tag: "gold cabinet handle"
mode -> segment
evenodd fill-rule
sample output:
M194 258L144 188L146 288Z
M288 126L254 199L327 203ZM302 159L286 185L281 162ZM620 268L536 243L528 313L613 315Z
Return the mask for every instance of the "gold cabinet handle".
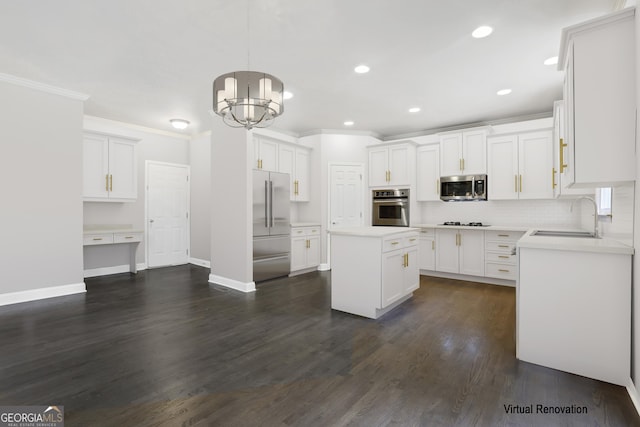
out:
M560 169L559 172L563 174L564 169L568 167L568 165L564 163L564 148L568 146L565 144L563 138L560 138L559 150L560 166L559 164Z
M114 176L110 175L110 187L109 191L113 191L113 177Z
M300 234L304 232L302 230L298 230L297 233Z
M93 238L94 241L99 241L103 240L103 238Z
M498 257L502 259L508 259L509 257L510 256L499 255Z
M306 240L306 247L309 248L310 248L310 240Z
M396 245L400 243L396 241L397 242L391 242L391 245Z
M554 190L557 186L555 178L556 172L555 168L552 168L552 187Z
M518 191L522 192L522 175L519 175L519 178L520 190Z
M507 245L498 245L498 247L503 248L509 248L509 246Z
M416 240L416 238L410 238L409 241L412 242Z
M135 237L131 236L126 236L123 238L128 239L132 239Z
M465 166L465 160L463 157L462 162L462 169L464 172Z
M502 269L497 270L501 272L506 272L506 273L510 272L510 270Z
M514 175L514 180L515 190L514 190L517 194L518 190L518 175Z
M511 235L505 234L498 234L499 237L508 237Z
M436 194L439 195L440 193L440 182L438 178L436 181Z
M109 175L107 174L106 173L105 178L106 178L105 189L108 193L109 190Z
M463 169L462 164L462 160L460 157L459 162L459 168L461 172Z
M435 250L435 240L432 240L432 250Z

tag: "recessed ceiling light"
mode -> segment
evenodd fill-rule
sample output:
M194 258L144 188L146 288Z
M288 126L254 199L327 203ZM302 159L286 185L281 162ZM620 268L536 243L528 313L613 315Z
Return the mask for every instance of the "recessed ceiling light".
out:
M291 92L285 91L284 90L283 97L286 101L287 100L292 98L293 96L293 94Z
M413 107L408 110L411 113L416 113L422 110L418 107Z
M556 56L548 58L544 61L544 65L554 65L558 63L558 57Z
M354 70L355 72L361 74L366 73L370 71L370 68L367 66L363 64L355 67Z
M493 32L493 28L488 26L481 26L477 28L472 32L472 36L475 38L482 38L486 37L492 33Z
M501 96L510 94L513 91L510 89L503 89L498 91L497 90L497 95Z
M190 123L189 121L182 119L170 119L170 122L175 129L179 129L181 130L186 128Z
M354 122L352 121L345 121L344 124L346 126L353 126L354 124Z

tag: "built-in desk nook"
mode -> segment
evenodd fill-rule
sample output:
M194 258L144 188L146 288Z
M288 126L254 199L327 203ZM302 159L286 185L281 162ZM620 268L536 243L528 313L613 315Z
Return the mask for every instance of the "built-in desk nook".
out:
M135 229L130 225L84 225L83 235L84 277L89 277L126 272L137 273L136 254L139 244L144 239L144 231Z

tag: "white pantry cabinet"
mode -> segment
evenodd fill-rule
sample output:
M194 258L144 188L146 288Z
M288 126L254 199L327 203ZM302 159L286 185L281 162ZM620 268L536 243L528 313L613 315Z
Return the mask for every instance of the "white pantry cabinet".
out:
M320 227L292 227L291 232L291 264L290 268L291 272L317 267L320 263Z
M553 142L551 130L489 137L487 141L488 161L488 200L525 199L542 199L553 198L554 194Z
M254 161L255 169L278 172L278 150L279 146L278 142L260 135L253 135L254 147Z
M436 271L443 272L480 276L484 276L485 263L484 258L484 230L452 229L436 229L436 239L435 243L436 251Z
M486 142L488 129L476 129L462 132L448 133L440 135L440 172L441 176L486 174Z
M412 142L406 142L389 145L368 147L369 163L369 187L398 186L410 186L413 182L415 163L415 144Z
M83 201L101 201L118 202L135 201L137 197L137 140L93 132L85 132L83 136Z
M635 8L626 8L619 12L563 29L559 65L565 72L564 89L565 115L566 169L562 172L567 186L592 188L610 186L635 180L636 89L635 48Z
M419 146L416 151L416 173L417 201L435 201L440 200L440 147L437 143L432 145L427 145Z
M278 168L279 172L290 174L290 200L299 202L304 201L309 201L309 177L310 173L309 169L310 149L305 147L299 147L287 144L280 143L278 147Z

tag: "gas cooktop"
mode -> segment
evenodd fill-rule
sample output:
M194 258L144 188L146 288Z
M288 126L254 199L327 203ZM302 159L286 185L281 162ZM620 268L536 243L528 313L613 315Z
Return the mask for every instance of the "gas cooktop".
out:
M482 227L488 227L489 225L484 224L481 222L476 222L462 223L458 221L448 221L439 225L452 226L461 226Z

